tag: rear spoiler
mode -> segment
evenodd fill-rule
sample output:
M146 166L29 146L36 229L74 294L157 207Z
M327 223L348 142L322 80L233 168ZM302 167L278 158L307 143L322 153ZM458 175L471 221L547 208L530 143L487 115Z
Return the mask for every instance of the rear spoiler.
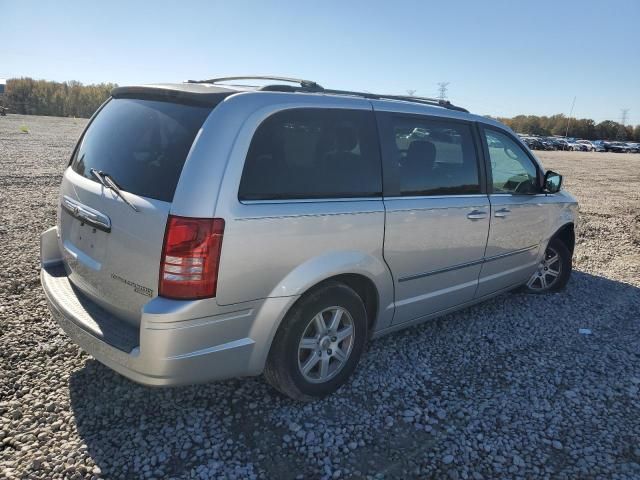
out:
M230 89L222 87L210 87L199 85L181 85L152 85L130 86L116 87L111 92L112 98L129 98L146 99L164 101L206 106L215 106L228 96L239 91Z

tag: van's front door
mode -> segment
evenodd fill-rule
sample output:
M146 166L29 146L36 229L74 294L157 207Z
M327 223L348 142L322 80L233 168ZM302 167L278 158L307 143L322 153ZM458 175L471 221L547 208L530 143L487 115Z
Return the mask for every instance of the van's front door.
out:
M438 312L472 300L476 292L489 230L490 202L483 188L483 170L476 151L477 142L472 125L466 122L393 112L377 112L384 161L386 222L384 256L393 274L395 287L395 312L394 323L406 322Z
M488 175L490 180L491 224L485 256L485 262L482 267L477 295L479 297L512 287L526 282L536 270L540 244L547 229L548 214L544 199L545 195L541 191L541 173L537 165L526 151L512 135L506 131L484 126L482 132L485 154L490 161Z

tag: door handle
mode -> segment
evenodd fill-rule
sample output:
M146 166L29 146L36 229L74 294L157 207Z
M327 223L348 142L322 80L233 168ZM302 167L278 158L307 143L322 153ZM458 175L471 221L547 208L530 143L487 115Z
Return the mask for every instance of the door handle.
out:
M467 214L467 218L471 220L477 220L487 218L487 212L478 210L474 210Z
M496 211L495 210L494 217L496 217L503 218L508 216L511 212L508 208L502 208Z

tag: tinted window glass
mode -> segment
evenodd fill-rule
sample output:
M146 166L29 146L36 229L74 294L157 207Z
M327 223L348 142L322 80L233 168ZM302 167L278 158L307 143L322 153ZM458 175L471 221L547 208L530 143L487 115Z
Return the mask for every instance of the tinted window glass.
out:
M372 112L335 109L291 109L274 114L261 124L253 137L245 163L238 198L245 200L285 199L381 196L381 169L374 121Z
M194 139L212 108L158 101L131 99L113 99L103 108L90 125L84 136L73 160L72 167L76 172L95 181L90 172L91 168L104 171L110 175L123 190L142 196L165 201L172 201L181 171Z
M464 124L435 120L428 120L412 117L397 117L391 118L382 134L388 137L383 142L391 147L387 150L399 168L400 195L404 196L470 194L481 193L476 153L470 127Z
M484 129L489 152L493 182L493 193L502 193L531 194L539 192L536 167L520 145L507 135L490 129Z

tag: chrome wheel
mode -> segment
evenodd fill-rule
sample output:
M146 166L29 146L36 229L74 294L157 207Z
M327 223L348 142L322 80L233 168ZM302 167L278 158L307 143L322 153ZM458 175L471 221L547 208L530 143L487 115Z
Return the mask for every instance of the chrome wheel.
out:
M323 310L314 316L309 322L302 335L298 349L298 367L305 380L314 383L323 383L337 375L347 362L353 348L355 331L353 319L347 310L337 305Z
M543 258L539 265L537 270L531 277L527 283L527 287L533 290L542 291L547 290L554 286L560 275L562 268L562 262L559 254L553 247L547 247Z

